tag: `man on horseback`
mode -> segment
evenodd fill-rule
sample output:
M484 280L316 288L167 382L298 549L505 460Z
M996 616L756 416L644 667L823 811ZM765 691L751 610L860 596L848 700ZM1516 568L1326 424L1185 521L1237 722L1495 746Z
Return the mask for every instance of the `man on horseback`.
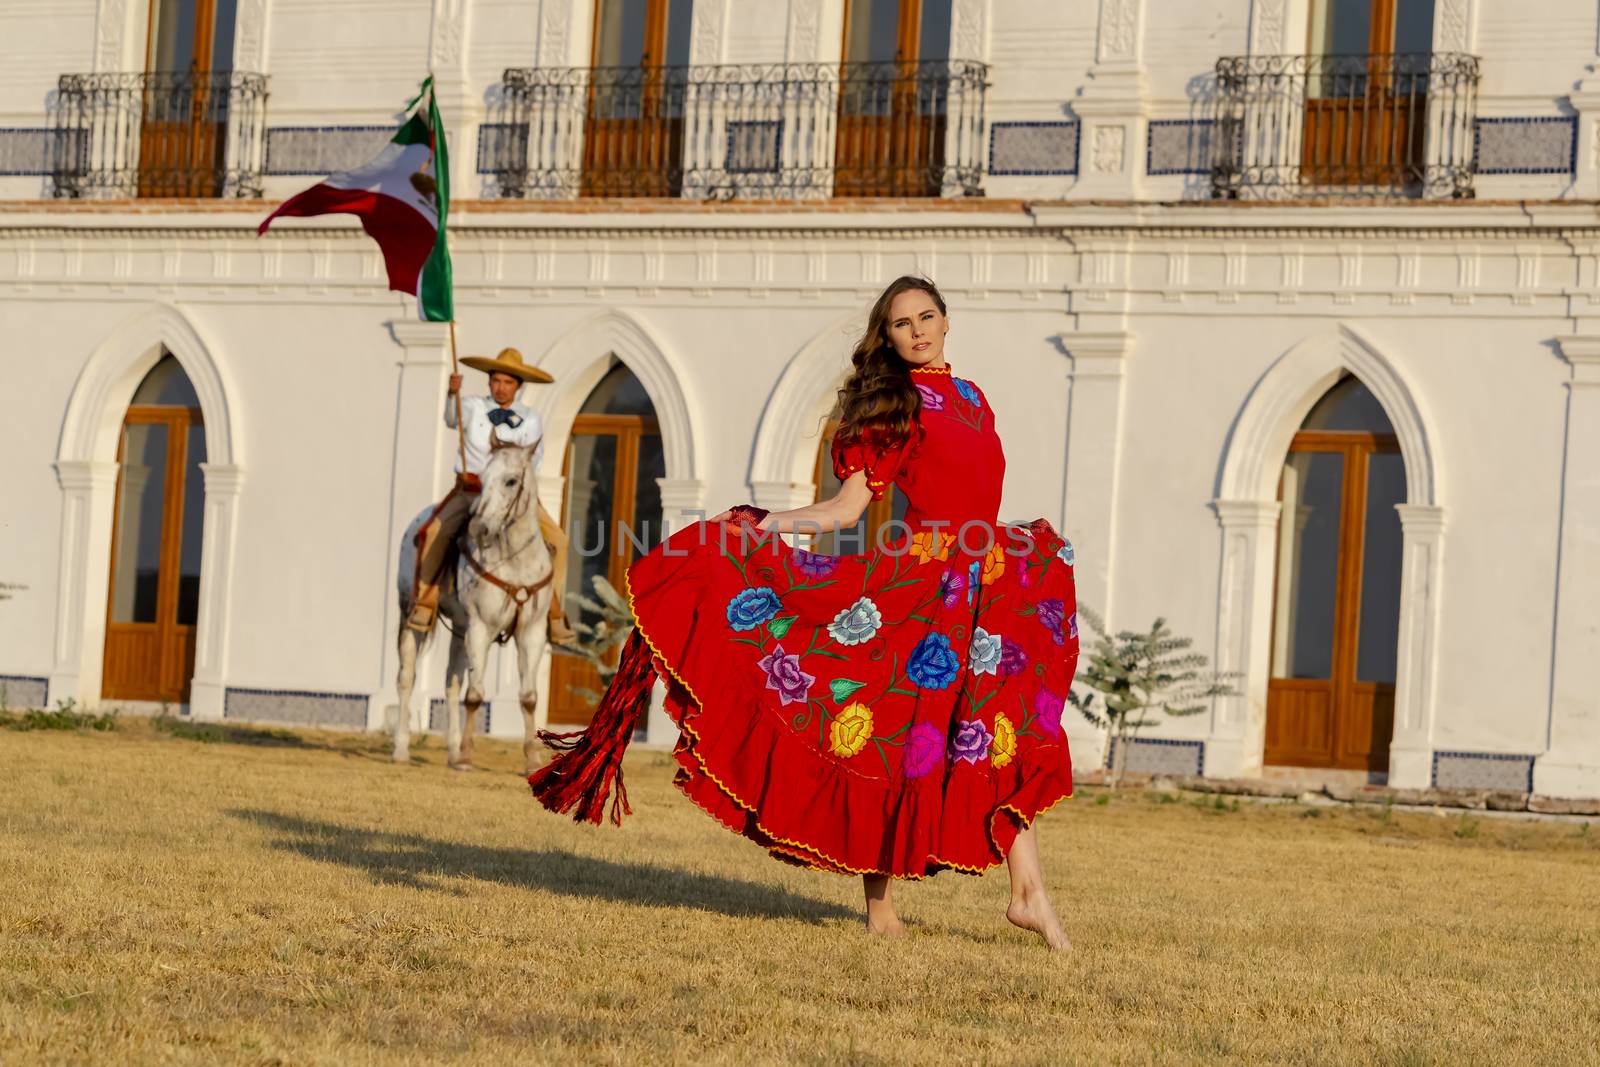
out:
M490 396L461 396L459 403L465 443L465 470L458 460L455 486L434 509L416 535L417 561L412 606L405 625L424 634L432 629L437 617L441 578L458 537L471 512L474 497L482 491L479 477L494 446L534 447L534 467L543 454L542 423L536 411L516 401L524 382L548 383L554 380L546 371L525 364L517 348L505 348L495 357L465 357L461 363L489 374ZM576 636L565 618L560 592L564 578L568 540L562 528L540 503L538 507L538 524L554 564L553 593L548 616L549 638L555 644L570 642ZM444 414L445 424L454 430L457 425L457 400L462 383L461 374L452 374Z

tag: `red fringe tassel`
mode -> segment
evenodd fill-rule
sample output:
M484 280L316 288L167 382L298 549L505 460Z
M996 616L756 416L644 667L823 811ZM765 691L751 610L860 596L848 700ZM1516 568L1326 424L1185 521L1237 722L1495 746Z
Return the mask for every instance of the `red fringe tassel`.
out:
M561 733L541 731L538 737L559 754L547 765L527 777L534 796L544 807L559 813L572 812L574 820L601 824L614 779L616 792L610 811L612 823L620 825L623 814L631 814L620 764L657 677L650 650L642 635L635 629L623 649L618 668L589 726L584 730Z

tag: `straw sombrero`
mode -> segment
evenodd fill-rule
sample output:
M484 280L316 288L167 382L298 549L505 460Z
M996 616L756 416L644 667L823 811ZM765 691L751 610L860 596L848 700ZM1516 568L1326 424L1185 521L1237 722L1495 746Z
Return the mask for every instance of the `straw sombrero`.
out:
M488 373L504 373L520 379L525 382L542 383L554 382L554 377L542 369L525 364L521 353L516 348L508 347L501 350L496 357L478 356L464 357L461 361L465 366Z

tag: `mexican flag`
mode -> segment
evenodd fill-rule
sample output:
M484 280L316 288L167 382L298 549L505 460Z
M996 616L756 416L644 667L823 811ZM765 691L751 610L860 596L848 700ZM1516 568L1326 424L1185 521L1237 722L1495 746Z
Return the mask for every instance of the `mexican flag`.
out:
M452 276L446 234L449 199L449 167L445 134L430 76L407 107L415 109L378 156L360 168L331 176L284 202L258 226L259 235L278 217L304 217L340 213L358 216L364 229L378 244L384 257L390 289L417 295L420 318L427 321L450 321L454 318Z

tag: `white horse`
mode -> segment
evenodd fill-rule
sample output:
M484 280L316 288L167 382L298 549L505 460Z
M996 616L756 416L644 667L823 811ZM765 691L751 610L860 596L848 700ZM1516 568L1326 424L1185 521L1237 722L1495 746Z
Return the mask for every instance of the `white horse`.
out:
M524 752L529 774L534 770L541 746L536 732L536 666L548 640L547 613L553 593L553 562L539 530L532 447L496 447L481 474L482 490L472 509L453 574L444 575L438 616L446 619L451 638L446 687L446 745L450 767L470 770L474 723L485 694L485 663L490 643L505 634L515 641L518 657L519 693L525 728ZM417 654L433 635L420 633L405 625L411 602L416 555L415 536L432 508L419 515L405 531L399 560L398 711L394 725L393 761L408 762L412 724L411 704ZM462 715L461 686L466 674L465 711Z

